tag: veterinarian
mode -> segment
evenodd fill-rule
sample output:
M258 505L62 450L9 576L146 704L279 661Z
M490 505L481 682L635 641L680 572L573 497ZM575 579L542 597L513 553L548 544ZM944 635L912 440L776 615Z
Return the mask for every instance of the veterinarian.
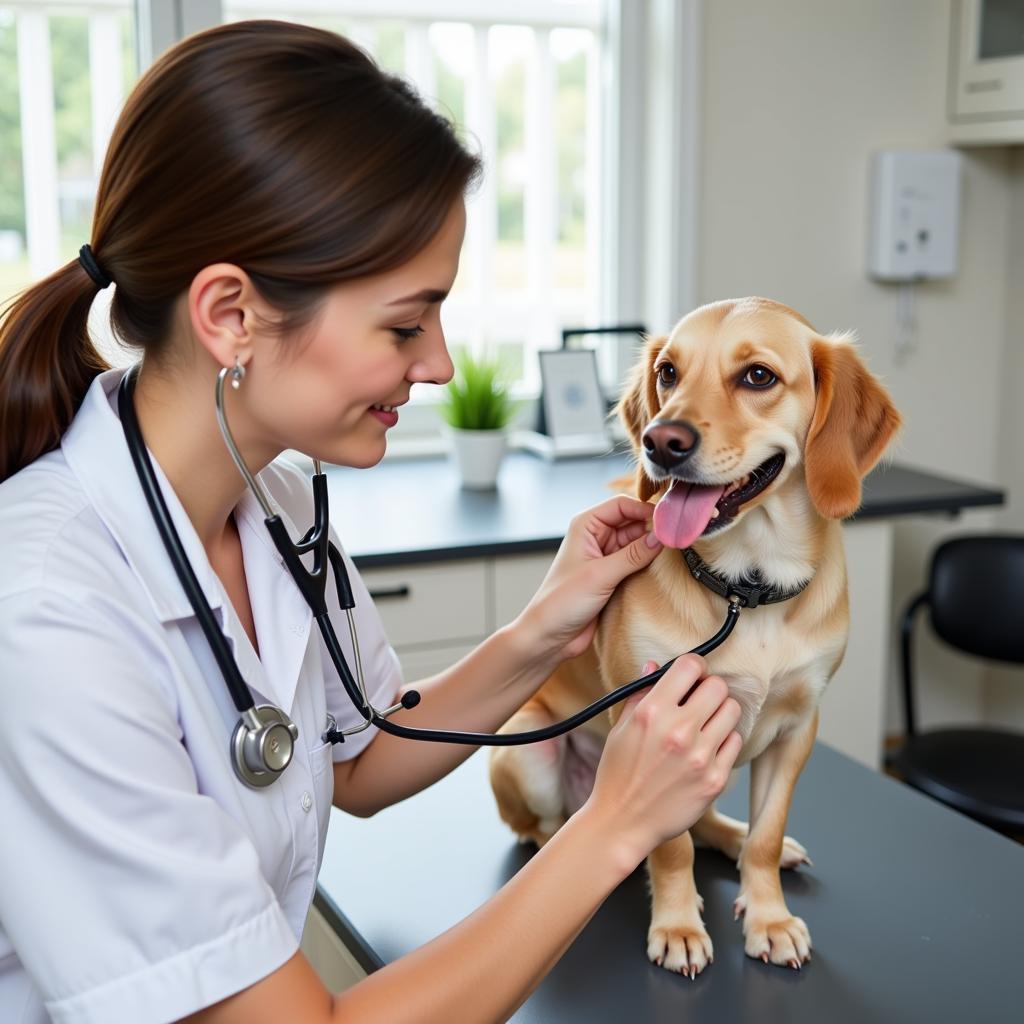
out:
M295 539L310 525L313 498L307 478L275 457L290 448L332 464L375 465L412 384L451 379L439 308L455 277L465 224L464 195L480 168L443 119L341 37L309 27L245 21L191 36L158 60L129 96L113 134L99 184L91 238L79 257L11 300L0 322L0 798L6 821L0 852L0 1019L6 1024L148 1022L498 1021L506 1019L544 976L606 896L656 845L688 828L722 789L739 748L738 707L698 657L684 656L651 688L632 697L608 739L589 801L492 900L450 931L337 996L329 994L298 949L322 854L331 805L365 816L424 789L461 763L474 747L408 742L370 727L334 747L322 737L328 714L345 729L361 720L338 682L306 604L264 529L263 512L239 473L217 425L214 390L223 369L239 387L224 396L235 442ZM649 505L620 495L576 516L540 589L520 616L447 671L416 684L424 699L394 720L416 726L494 732L562 661L588 647L597 616L617 584L657 556ZM113 330L141 363L133 405L167 508L204 596L249 688L297 727L292 760L271 786L246 785L233 766L228 746L238 715L208 640L164 549L126 445L117 401L123 370L109 368L88 339L87 316L96 293L113 283ZM399 699L400 670L365 587L349 562L367 694L380 707ZM410 847L442 837L408 836Z

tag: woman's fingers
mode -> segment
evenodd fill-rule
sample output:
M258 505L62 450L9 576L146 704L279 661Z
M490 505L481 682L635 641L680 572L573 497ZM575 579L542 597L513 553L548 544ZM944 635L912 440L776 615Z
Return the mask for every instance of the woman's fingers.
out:
M728 686L721 677L713 675L705 676L707 664L703 657L691 653L680 656L649 692L650 701L660 706L660 714L671 714L673 709L682 707L686 713L717 747L738 722L741 714L740 705L729 694ZM655 662L647 662L652 668L645 667L645 675L656 667Z
M607 554L597 561L599 578L603 579L609 595L614 588L630 575L648 566L660 554L662 547L654 534L645 531L641 536L624 546Z
M652 691L654 684L643 688L632 694L623 702L623 706L620 715L620 721L625 720L640 701L644 699ZM646 676L658 668L658 663L652 660L648 660L644 665L639 677Z
M742 737L734 731L742 715L742 707L729 693L728 686L720 676L704 676L707 666L705 659L699 655L688 654L680 656L651 692L651 699L662 703L661 714L671 713L671 704L681 707L700 730L700 741L719 752L717 756L728 758L729 765L735 760L743 743Z
M673 664L657 683L651 693L651 699L660 704L664 713L671 713L672 708L678 708L707 670L706 660L699 655L688 653L678 657ZM701 718L698 725L702 726L706 718ZM709 708L708 715L713 710Z
M649 692L649 688L644 688L630 695L623 703L622 710L619 721L624 721Z
M618 495L580 513L569 530L577 538L589 537L603 555L608 556L626 548L649 532L653 516L653 506L625 495Z
M738 732L734 731L730 733L719 747L716 756L717 762L728 770L732 769L743 745L743 740Z
M635 520L645 521L653 518L654 505L625 494L618 494L604 501L597 506L602 518L611 525L618 523Z
M648 532L648 526L647 521L633 521L615 531L614 538L614 549L623 547L643 536Z
M699 729L703 730L722 704L729 696L728 688L723 679L718 676L711 675L703 679L686 698L684 707L693 718Z
M610 529L616 529L626 524L636 522L646 522L653 517L654 506L648 502L644 502L626 495L616 495L587 510L583 515L591 517Z
M741 708L738 702L732 697L727 697L718 707L706 722L701 730L707 742L716 750L720 747L739 722L741 715Z
M637 705L651 693L655 685L653 683L631 694L623 703L616 725L623 725L631 716ZM648 659L644 664L638 679L649 674L658 668L657 662Z

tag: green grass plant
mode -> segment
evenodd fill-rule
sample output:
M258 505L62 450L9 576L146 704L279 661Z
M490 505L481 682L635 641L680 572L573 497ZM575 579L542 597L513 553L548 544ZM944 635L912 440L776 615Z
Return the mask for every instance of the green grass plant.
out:
M446 386L440 408L441 415L451 428L463 430L500 430L507 426L515 414L516 406L508 391L508 382L499 361L485 357L477 358L463 349L456 357L455 376Z

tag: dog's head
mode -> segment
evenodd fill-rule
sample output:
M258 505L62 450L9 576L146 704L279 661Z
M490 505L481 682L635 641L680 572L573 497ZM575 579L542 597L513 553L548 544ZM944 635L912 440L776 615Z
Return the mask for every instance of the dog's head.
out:
M812 504L822 516L835 520L852 514L861 502L861 480L876 463L902 421L884 388L867 369L848 336L821 336L801 315L779 303L758 297L701 306L678 323L669 336L651 337L619 403L618 412L637 453L636 492L643 501L661 493L654 530L668 547L688 547L697 537L728 530L796 474L803 474Z

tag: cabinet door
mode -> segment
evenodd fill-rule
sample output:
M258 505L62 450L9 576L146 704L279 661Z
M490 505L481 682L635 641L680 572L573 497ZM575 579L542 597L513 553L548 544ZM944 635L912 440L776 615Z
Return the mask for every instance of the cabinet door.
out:
M390 642L397 649L428 644L441 645L463 640L480 639L488 632L487 599L487 573L483 560L466 560L399 567L361 570L361 574L380 613Z
M502 557L493 559L493 580L495 620L493 625L495 630L513 620L526 605L539 587L555 555L554 551L526 555Z
M402 649L396 650L402 667L403 679L407 684L426 678L449 668L476 646L471 643L432 648Z
M366 973L339 937L332 929L316 907L312 906L309 911L301 941L301 949L329 991L338 994L365 977Z

